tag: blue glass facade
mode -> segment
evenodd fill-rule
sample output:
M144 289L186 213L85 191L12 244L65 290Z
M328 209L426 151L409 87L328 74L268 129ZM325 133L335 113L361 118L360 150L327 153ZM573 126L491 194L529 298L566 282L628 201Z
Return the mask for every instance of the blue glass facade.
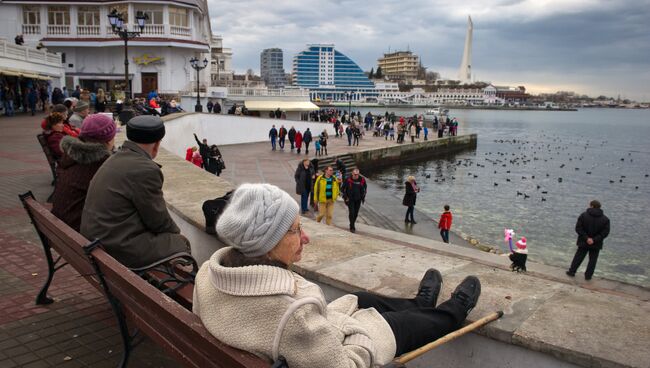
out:
M359 94L367 94L363 92L374 92L374 84L367 77L359 66L353 61L339 51L335 50L334 45L309 45L307 49L294 56L293 63L293 85L309 89L314 92L323 91L344 93L346 91L353 91Z

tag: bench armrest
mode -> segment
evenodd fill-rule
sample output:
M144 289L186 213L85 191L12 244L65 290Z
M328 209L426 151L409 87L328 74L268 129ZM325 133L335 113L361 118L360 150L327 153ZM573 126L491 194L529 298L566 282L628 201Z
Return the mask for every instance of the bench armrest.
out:
M198 265L195 259L187 252L179 252L148 265L137 268L129 268L131 270L169 296L174 296L177 290L189 284L193 284L196 275L198 271Z

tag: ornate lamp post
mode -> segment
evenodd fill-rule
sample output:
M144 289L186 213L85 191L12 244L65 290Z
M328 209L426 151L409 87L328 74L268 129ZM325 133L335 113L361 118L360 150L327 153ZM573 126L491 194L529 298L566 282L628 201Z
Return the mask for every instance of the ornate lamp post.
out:
M351 91L345 91L346 99L347 99L349 103L348 110L348 119L352 118L351 117L351 102L353 94Z
M124 54L125 76L125 95L124 106L130 106L131 92L129 81L129 73L128 69L129 65L128 56L128 40L139 36L145 27L145 22L148 18L147 15L137 11L136 20L140 31L128 31L127 26L124 22L124 16L115 9L114 8L108 16L113 33L119 36L124 42Z
M200 70L201 70L207 67L208 63L208 62L207 58L204 59L202 63L203 65L199 64L201 63L198 58L194 57L190 60L191 67L197 71L197 101L195 107L195 112L202 112L202 106L200 100L200 87L199 82Z

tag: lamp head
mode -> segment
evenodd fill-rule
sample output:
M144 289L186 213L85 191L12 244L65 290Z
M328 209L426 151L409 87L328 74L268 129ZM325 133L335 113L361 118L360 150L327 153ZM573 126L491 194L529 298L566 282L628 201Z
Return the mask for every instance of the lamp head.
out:
M204 58L203 62L203 66L204 68L207 67L208 63L208 62L207 58Z
M195 68L197 66L198 60L196 57L192 57L190 60L190 63L193 68Z
M122 17L120 16L118 16L116 23L116 28L120 30L122 29L124 25L124 21Z
M138 26L139 27L141 32L144 30L145 25L147 18L148 20L148 15L140 11L138 11L136 15L136 18Z
M116 9L114 9L108 14L109 22L110 24L113 29L115 29L117 25L117 21L119 17L119 14Z

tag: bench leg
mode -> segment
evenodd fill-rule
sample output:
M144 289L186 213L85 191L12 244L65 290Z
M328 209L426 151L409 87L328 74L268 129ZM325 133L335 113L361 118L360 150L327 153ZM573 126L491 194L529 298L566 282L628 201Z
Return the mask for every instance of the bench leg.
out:
M51 249L47 240L48 239L41 239L48 267L48 274L45 282L36 298L36 305L45 305L53 303L53 299L47 296L47 293L55 272L56 272L55 263L52 257Z

